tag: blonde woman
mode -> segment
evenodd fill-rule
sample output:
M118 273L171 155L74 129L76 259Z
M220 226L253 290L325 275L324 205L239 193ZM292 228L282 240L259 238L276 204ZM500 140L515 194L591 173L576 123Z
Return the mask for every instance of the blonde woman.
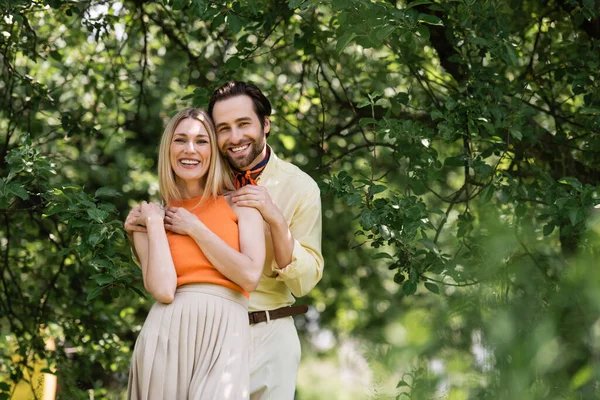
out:
M181 111L170 120L164 131L159 149L158 166L159 184L163 205L143 202L131 211L124 225L131 236L141 264L145 288L157 301L152 307L135 344L129 378L128 399L248 399L248 341L249 329L247 309L249 294L258 285L265 257L263 218L255 208L234 206L226 195L233 187L228 167L219 154L213 122L204 110L190 108Z

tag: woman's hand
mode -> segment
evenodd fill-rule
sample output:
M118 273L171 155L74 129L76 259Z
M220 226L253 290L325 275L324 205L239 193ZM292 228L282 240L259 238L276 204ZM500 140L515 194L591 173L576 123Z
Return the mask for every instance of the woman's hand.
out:
M148 226L149 223L160 220L162 222L165 216L165 212L161 206L156 203L148 203L143 201L140 206L140 214L139 221L143 221L143 225Z
M189 235L195 227L202 223L196 216L184 208L180 207L171 207L166 210L165 217L165 221L164 225L166 230L183 235Z

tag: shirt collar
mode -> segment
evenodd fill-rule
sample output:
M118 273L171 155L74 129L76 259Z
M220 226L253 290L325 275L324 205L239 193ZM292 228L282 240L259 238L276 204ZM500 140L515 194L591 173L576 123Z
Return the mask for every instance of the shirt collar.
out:
M272 148L268 145L270 152L270 157L268 162L264 169L261 173L257 178L257 183L268 179L275 175L278 168L278 166L281 161L276 155Z

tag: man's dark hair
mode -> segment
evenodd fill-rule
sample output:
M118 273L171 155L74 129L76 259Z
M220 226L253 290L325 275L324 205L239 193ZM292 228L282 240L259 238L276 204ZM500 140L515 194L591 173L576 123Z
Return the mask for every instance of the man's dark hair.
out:
M229 98L241 95L245 95L250 97L253 103L254 110L257 115L262 127L264 128L265 118L266 117L270 116L272 109L270 102L255 84L238 81L230 81L214 91L209 100L208 111L212 118L214 106L218 101L225 100Z

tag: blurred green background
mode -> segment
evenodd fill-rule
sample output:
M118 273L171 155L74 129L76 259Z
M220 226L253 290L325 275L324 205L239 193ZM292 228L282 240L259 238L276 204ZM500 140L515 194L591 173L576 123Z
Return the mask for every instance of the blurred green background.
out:
M123 399L131 350L152 299L144 294L140 273L132 263L121 223L133 203L157 198L156 162L158 142L166 120L183 106L205 106L212 90L230 79L250 80L262 88L273 104L271 145L280 156L298 165L318 181L322 191L324 278L310 295L297 301L311 305L309 314L296 320L302 334L303 356L296 399L600 399L600 277L598 272L600 137L600 4L598 0L529 1L497 0L413 1L373 0L119 1L0 1L0 399L42 398L41 380L57 377L60 399Z

